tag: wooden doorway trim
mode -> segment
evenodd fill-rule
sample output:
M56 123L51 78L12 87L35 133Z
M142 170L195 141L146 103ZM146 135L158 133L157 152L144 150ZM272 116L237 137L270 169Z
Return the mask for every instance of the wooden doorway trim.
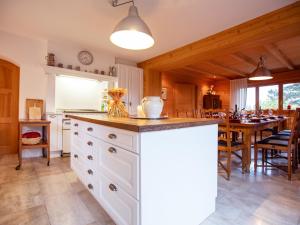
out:
M19 92L20 72L20 68L16 65L6 60L0 59L0 155L8 154L17 153L18 149L18 132L19 110Z

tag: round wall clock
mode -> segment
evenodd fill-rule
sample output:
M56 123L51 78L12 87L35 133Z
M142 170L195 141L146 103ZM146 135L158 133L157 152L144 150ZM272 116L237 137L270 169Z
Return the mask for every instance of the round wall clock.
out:
M88 51L80 51L78 54L78 58L79 62L83 64L84 65L88 65L92 64L93 60L93 55Z

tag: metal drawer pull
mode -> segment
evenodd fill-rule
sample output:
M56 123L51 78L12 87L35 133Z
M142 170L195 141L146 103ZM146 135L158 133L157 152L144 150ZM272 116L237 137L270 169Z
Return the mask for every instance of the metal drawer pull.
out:
M87 172L89 173L87 174L93 175L93 172L90 168Z
M86 129L88 130L86 131L92 132L94 130L92 129L94 128L90 127Z
M92 141L88 141L87 144L87 145L92 146L93 146L93 142Z
M90 160L93 160L93 157L90 155L89 155L86 157Z
M74 154L74 158L78 158L78 155L76 154Z
M109 189L112 191L116 192L117 191L117 187L113 184L109 184Z
M109 147L108 150L110 153L117 153L117 150L114 148L113 147Z
M77 127L78 127L78 123L75 123L74 126Z
M108 135L108 138L112 139L116 139L117 137L117 135L112 133Z
M75 133L73 134L78 136L78 132L73 132Z
M93 185L92 184L88 184L88 188L91 189L93 189Z

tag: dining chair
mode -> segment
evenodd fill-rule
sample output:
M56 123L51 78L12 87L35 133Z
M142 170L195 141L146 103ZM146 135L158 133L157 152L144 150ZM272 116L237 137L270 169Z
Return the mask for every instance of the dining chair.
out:
M246 146L244 143L233 140L232 137L230 125L229 112L226 113L225 124L226 122L225 130L219 127L219 133L223 131L223 135L219 135L218 140L218 164L226 171L227 175L227 179L230 180L231 170L231 158L233 153L235 155L242 160L242 172L244 172L245 168L245 154ZM221 160L224 155L227 160L225 165ZM240 151L241 151L241 156L235 152Z
M296 117L294 120L290 135L284 133L273 135L255 143L254 148L254 170L256 174L257 167L265 168L265 162L267 167L276 167L282 170L282 167L274 164L268 161L268 150L275 150L287 153L287 166L288 180L291 180L292 173L297 167L298 162L297 158L298 154L297 152L298 148L298 141L300 133L300 107L296 111ZM262 148L262 164L260 165L257 164L258 158L258 150ZM280 157L283 158L285 157Z

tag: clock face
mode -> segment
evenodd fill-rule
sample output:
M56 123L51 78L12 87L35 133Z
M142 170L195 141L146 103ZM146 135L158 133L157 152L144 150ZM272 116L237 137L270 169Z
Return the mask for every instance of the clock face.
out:
M80 51L78 54L78 58L79 62L83 64L84 65L90 65L93 61L93 56L90 52L86 51Z

